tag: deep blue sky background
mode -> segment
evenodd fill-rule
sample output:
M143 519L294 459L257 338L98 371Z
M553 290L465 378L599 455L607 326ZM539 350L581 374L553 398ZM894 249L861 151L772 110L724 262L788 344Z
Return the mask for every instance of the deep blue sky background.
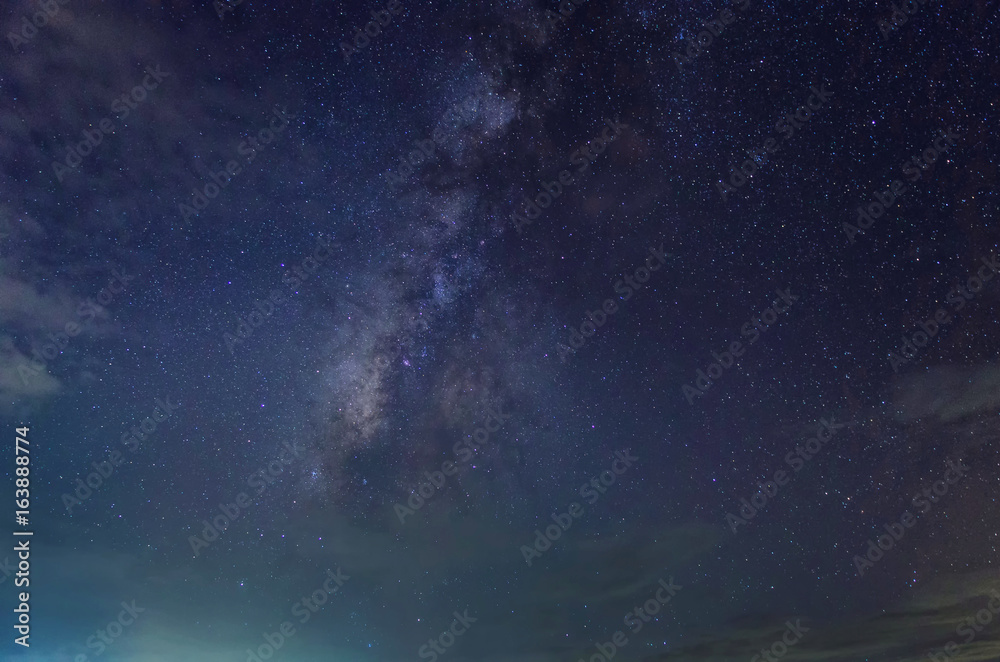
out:
M220 18L209 2L69 2L25 44L0 46L0 414L11 445L15 425L32 428L32 645L28 651L5 640L3 660L241 661L339 566L351 580L282 647L274 660L410 660L463 609L480 620L446 653L445 662L585 660L670 576L684 589L619 655L623 659L727 662L750 659L797 617L813 629L793 650L798 660L918 660L955 638L959 621L983 608L996 581L997 416L1000 410L996 281L989 283L910 364L895 372L888 358L988 256L997 256L997 9L989 3L929 2L884 40L877 23L893 13L888 3L750 2L718 39L681 72L670 56L690 33L731 4L723 2L587 2L558 26L546 20L554 2L411 3L347 63L339 45L383 7L376 3L246 1ZM875 567L859 577L852 558L959 457L972 469ZM401 525L393 509L498 407L511 416L469 466ZM748 525L733 533L725 519L831 416L846 426ZM714 186L824 82L834 95L743 187L723 201ZM625 449L641 458L531 567L519 551ZM681 393L773 298L780 287L802 297L692 406ZM613 118L629 126L521 235L510 218ZM189 225L177 209L267 123L276 105L296 117ZM283 441L300 445L302 452L217 541L195 557L188 540L281 452ZM668 262L566 362L556 351L570 334L661 243ZM40 374L21 379L31 357L107 284L114 269L135 277ZM851 244L842 227L896 178L909 188L888 212ZM91 497L68 514L61 497L115 448L128 458ZM51 164L106 116L118 127L61 183ZM448 136L398 191L387 188L384 173L437 128ZM85 643L132 599L148 610L99 658ZM900 167L949 126L963 137L915 183ZM233 353L223 341L272 289L288 297ZM171 75L124 121L110 107L156 65ZM157 397L181 405L134 454L119 439L152 412ZM292 288L282 278L311 255L321 236L334 245L312 278ZM967 662L1000 656L995 623L958 654ZM0 12L3 35L18 29L38 4L13 1ZM0 582L8 633L16 591L9 576ZM444 121L448 107L470 100L471 113Z

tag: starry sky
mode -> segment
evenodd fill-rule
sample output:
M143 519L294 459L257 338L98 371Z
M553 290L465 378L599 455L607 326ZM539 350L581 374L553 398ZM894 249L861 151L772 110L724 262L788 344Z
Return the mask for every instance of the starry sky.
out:
M14 643L16 552L0 552L3 659L45 662L323 660L755 662L783 658L828 662L996 659L1000 654L997 497L1000 426L998 167L998 5L981 1L874 2L506 0L502 2L12 0L0 12L0 416L5 444L29 427L31 523L8 531L31 529L31 647ZM14 451L2 468L15 495Z

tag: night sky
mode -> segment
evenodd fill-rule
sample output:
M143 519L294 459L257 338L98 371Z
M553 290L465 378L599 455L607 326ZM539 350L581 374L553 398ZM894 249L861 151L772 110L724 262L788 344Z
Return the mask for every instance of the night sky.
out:
M509 2L81 0L13 0L0 9L0 404L9 526L0 556L1 659L46 662L313 662L561 662L986 661L1000 657L997 488L1000 484L1000 261L998 4L966 0L887 2L513 0ZM16 437L29 443L29 518L15 522ZM30 591L30 647L15 642L21 591ZM30 539L30 574L19 588L16 544Z

